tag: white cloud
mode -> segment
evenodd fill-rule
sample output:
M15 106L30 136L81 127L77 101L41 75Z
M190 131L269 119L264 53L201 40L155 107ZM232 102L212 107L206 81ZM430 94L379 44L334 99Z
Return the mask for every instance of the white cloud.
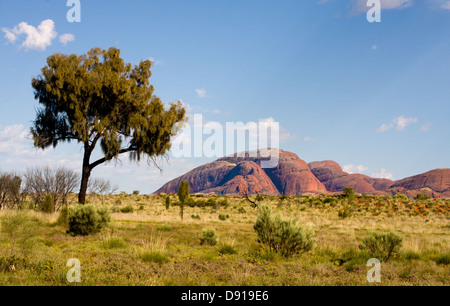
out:
M203 98L205 98L207 94L206 89L195 89L196 93L197 93L198 97Z
M27 136L29 132L21 125L10 125L12 126L7 126L3 128L0 127L0 154L15 154L19 153L23 148L23 143Z
M423 132L427 132L431 129L432 123L427 123L425 124L420 127L420 131Z
M382 124L380 128L377 129L377 132L380 133L386 132L390 130L395 127L396 131L402 131L408 126L412 124L414 124L418 122L418 118L409 118L402 116L395 118L391 123L387 124Z
M398 117L399 118L394 119L394 124L396 128L396 130L401 131L405 129L408 125L413 124L418 122L418 119L416 118L406 118L402 116Z
M442 4L440 8L444 10L450 10L450 1L446 1L446 2Z
M362 165L356 165L351 164L343 166L343 171L351 174L356 173L362 173L368 170L368 168Z
M393 177L393 175L385 169L381 169L377 171L371 174L371 175L373 178L377 178L392 179Z
M310 137L306 136L308 137L304 137L303 140L305 142L310 142L315 141L318 139Z
M380 0L382 10L401 9L403 9L409 7L413 5L413 0ZM370 9L367 5L367 0L352 0L353 6L352 13L355 14L365 13Z
M14 44L19 38L22 34L26 34L26 39L21 43L20 47L28 51L33 49L40 50L44 50L52 44L52 40L57 37L57 33L55 30L55 26L53 20L48 19L41 22L37 28L32 26L25 22L20 23L12 29L2 28L2 30L5 34L5 37L9 42Z
M391 123L389 124L383 124L379 129L378 127L377 132L381 133L386 132L392 128L393 126L393 124Z
M73 34L68 33L61 35L59 38L59 40L62 44L67 45L67 43L71 42L75 40L75 36Z

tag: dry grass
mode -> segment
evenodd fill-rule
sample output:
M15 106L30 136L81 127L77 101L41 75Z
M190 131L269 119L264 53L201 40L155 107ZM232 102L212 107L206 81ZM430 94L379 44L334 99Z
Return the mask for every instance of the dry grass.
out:
M339 219L336 207L316 208L292 199L280 203L278 199L268 200L283 216L297 218L299 224L311 226L316 230L318 240L316 249L305 254L288 258L265 252L257 242L253 226L258 211L238 198L228 198L228 207L185 207L184 222L180 220L178 206L172 206L166 211L163 199L156 196L121 195L106 197L105 202L114 212L109 227L100 233L85 237L72 237L66 234L65 229L55 224L58 214L46 214L33 211L28 212L38 230L38 242L31 255L17 263L14 271L0 270L0 285L69 285L65 279L66 261L70 258L78 258L82 265L82 285L268 285L368 285L366 278L367 269L363 254L358 249L358 239L363 238L369 230L393 230L403 237L403 249L399 257L383 265L382 272L382 285L450 285L450 273L444 257L450 253L450 220L447 214L412 215L407 212L391 215L384 213L375 216L369 211L361 211L346 219ZM202 229L215 229L220 238L218 246L200 246L199 239ZM9 249L11 242L6 234L0 232L0 258L6 256L4 250ZM232 246L238 254L221 255L218 250L224 245ZM132 204L134 213L120 213L120 208ZM225 222L218 219L219 214L226 214L230 216ZM99 205L100 200L93 197L89 201ZM0 220L9 212L0 211ZM199 214L200 219L190 217Z

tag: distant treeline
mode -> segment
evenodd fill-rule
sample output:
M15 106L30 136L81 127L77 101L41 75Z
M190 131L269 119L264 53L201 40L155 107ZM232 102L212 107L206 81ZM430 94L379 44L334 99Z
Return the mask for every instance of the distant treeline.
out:
M51 196L53 200L56 212L63 206L68 205L72 199L69 197L75 193L80 184L80 174L72 170L62 167L52 167L46 166L44 167L36 167L27 169L22 175L16 172L6 172L0 171L0 209L23 209L23 208L40 210L43 203L47 195ZM102 195L114 191L117 187L112 188L109 180L96 178L91 180L89 187L89 192Z

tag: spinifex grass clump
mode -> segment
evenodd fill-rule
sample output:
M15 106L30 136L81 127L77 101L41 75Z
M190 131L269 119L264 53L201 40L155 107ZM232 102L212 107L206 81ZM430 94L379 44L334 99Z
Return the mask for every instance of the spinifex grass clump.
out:
M264 245L270 249L286 257L312 250L316 244L316 240L314 231L308 228L304 228L297 225L295 220L291 219L284 220L279 214L273 215L270 206L260 206L257 220L254 228L258 237L258 242Z
M69 228L68 233L74 236L80 235L82 236L86 236L90 234L97 233L109 223L111 219L111 215L109 209L106 207L101 207L97 209L94 205L77 205L77 206L69 208Z
M401 248L403 241L402 237L392 232L369 232L368 236L362 240L359 246L360 249L365 251L373 257L385 262L391 258L396 256L399 252Z
M218 241L218 236L215 230L211 229L204 229L200 238L200 244L203 245L208 245L212 246L217 245Z

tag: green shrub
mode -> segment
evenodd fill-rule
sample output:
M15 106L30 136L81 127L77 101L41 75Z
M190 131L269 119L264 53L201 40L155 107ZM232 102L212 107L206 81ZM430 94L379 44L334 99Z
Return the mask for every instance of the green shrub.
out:
M218 236L215 230L211 229L204 229L200 238L200 244L203 245L208 245L212 246L217 245L218 241Z
M184 211L184 207L186 203L190 196L190 186L188 181L181 181L179 188L178 193L177 192L179 198L180 204L180 216L182 221L183 221Z
M218 216L219 220L223 221L227 221L225 220L229 219L229 215L227 214L228 215L222 214L221 214Z
M246 212L246 211L244 207L239 207L238 212L241 214L245 214Z
M120 209L120 212L125 213L133 213L134 211L134 210L133 206L129 205L126 206Z
M139 195L140 191L138 190L134 190L133 193L133 195Z
M6 234L10 242L11 247L8 251L11 256L15 255L19 255L22 257L26 257L31 254L35 247L37 241L36 236L36 225L34 220L29 216L27 212L19 211L15 211L13 212L9 212L1 218L0 222L1 224L1 231Z
M54 213L55 207L53 197L49 194L47 194L44 200L41 205L41 211L45 213Z
M223 244L219 249L219 254L224 255L230 255L237 254L237 250L231 245L227 244Z
M168 196L170 195L166 196L165 201L165 205L167 211L170 207L171 201L171 200L170 196Z
M419 260L421 257L419 253L412 251L408 251L403 254L403 257L408 260Z
M192 219L196 219L200 220L201 219L200 215L196 214L192 214L191 217Z
M219 205L223 207L227 207L229 206L228 201L227 199L223 199L219 201Z
M111 217L109 209L106 207L102 207L97 209L94 205L79 205L69 208L69 226L68 233L74 236L80 235L83 236L99 232L103 228L110 222Z
M69 210L67 206L63 206L60 211L59 214L58 218L56 222L57 225L61 225L62 226L67 227L69 223Z
M121 249L126 248L126 245L124 241L120 238L116 237L112 237L102 242L102 247L106 249Z
M409 198L406 195L402 194L396 194L394 197L394 199L401 201L407 202L408 200L409 202Z
M415 198L415 200L428 200L432 197L427 194L423 193L422 193L418 193Z
M169 261L168 257L164 254L158 251L146 251L142 253L141 252L140 256L143 261L148 262L152 262L160 264L166 263Z
M161 226L157 228L158 231L169 232L169 231L173 231L174 229L172 227L164 225L165 226Z
M359 246L360 249L365 251L373 257L385 262L394 256L399 253L402 245L403 239L402 237L392 232L369 232L366 238L362 240Z
M314 231L308 228L304 228L297 225L293 219L284 220L280 215L272 215L272 209L268 206L261 206L258 215L256 223L254 226L258 238L258 242L264 245L270 249L286 257L312 250L316 244L316 240Z
M348 197L349 201L353 201L355 198L355 192L353 188L354 187L344 187L343 190L343 194L347 199Z
M339 208L338 213L338 217L341 219L345 219L350 217L353 212L353 207L348 204L344 204Z
M448 254L443 254L438 256L436 260L436 263L439 265L449 265L450 263L450 253L446 253Z

